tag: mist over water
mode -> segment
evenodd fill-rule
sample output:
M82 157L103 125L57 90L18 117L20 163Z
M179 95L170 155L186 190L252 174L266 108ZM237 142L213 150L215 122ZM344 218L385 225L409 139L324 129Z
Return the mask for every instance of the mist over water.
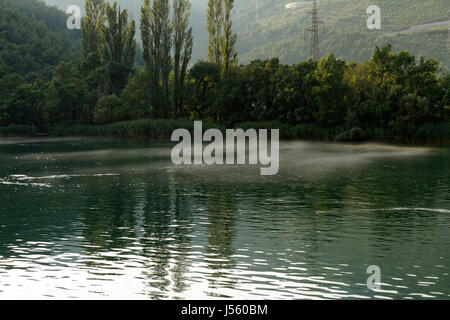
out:
M262 177L259 173L260 166L174 166L170 159L171 145L159 141L91 139L2 139L0 146L0 298L116 298L169 299L226 298L249 299L435 298L446 299L450 298L449 257L450 235L450 149L362 144L356 145L298 142L280 142L280 173L276 176ZM366 287L368 265L378 265L381 270L382 289L376 293Z

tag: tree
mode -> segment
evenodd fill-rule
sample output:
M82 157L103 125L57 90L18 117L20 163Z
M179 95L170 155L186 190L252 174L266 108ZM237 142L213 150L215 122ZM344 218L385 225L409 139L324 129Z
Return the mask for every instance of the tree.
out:
M254 107L252 98L248 92L248 87L249 83L248 78L237 69L233 69L223 75L215 91L215 99L214 108L211 113L215 120L225 124L228 126L232 126L249 121L254 121L255 117Z
M100 49L102 65L106 70L107 75L106 90L106 94L112 94L119 95L121 91L125 86L129 75L133 69L136 50L136 43L134 38L135 34L135 23L133 19L129 19L127 10L121 10L115 1L113 5L108 3L105 8L106 24L101 27L101 42Z
M121 95L122 103L121 116L122 120L131 120L149 117L155 117L153 96L150 93L150 86L153 76L148 69L143 69L138 71L130 77L128 82Z
M14 99L16 90L25 84L24 78L16 73L11 73L6 75L0 79L0 126L7 126L11 124L16 124L20 123L18 118L18 114L15 109L14 104Z
M47 110L49 115L50 125L67 122L80 122L91 123L93 118L93 107L96 101L91 101L88 87L77 67L70 62L61 62L55 69L53 78L49 83L48 89L46 94L47 106Z
M104 0L86 0L85 5L85 16L82 22L82 33L83 55L85 59L92 53L96 54L99 52L100 40L100 32L99 28L104 25L104 11L105 5Z
M225 9L224 12L223 35L221 37L221 52L223 65L222 68L222 72L225 72L231 68L229 67L235 66L237 62L237 52L235 51L235 47L237 35L232 33L232 26L231 13L234 6L234 0L223 0Z
M243 67L241 74L245 78L246 84L246 94L251 102L251 108L246 110L247 117L249 121L264 120L269 119L269 115L275 116L275 113L273 109L273 102L275 94L273 82L273 77L279 66L279 59L274 59L270 60L255 60Z
M121 101L115 94L111 95L105 96L99 99L96 108L94 115L94 122L98 124L105 124L120 120L118 113L121 103Z
M232 31L232 25L231 14L234 7L234 0L208 0L207 19L207 29L209 37L208 54L208 58L209 62L214 63L219 66L222 73L223 74L233 66L237 65L237 54L235 50L235 46L237 37Z
M150 3L150 0L145 0L144 5L141 9L141 35L143 46L143 60L145 61L146 67L151 76L150 79L150 94L157 110L160 108L161 98L159 58L160 34L156 28L156 24L154 20L153 13Z
M207 19L207 28L209 40L208 51L208 58L209 62L214 63L222 69L223 61L223 57L221 54L221 36L223 25L224 18L223 15L223 5L222 7L223 0L208 0Z
M372 124L378 125L377 118L376 109L373 104L373 100L370 99L375 89L373 83L369 78L369 62L364 62L359 64L353 63L349 64L344 76L344 80L349 86L349 109L346 118L346 128L360 127L364 127L368 128Z
M201 61L194 65L191 69L189 73L189 77L194 80L195 85L193 89L193 97L192 101L193 113L201 119L205 118L208 114L211 108L214 104L214 90L219 82L220 78L220 71L217 65L213 63Z
M315 77L319 84L313 88L313 93L315 97L315 101L317 106L316 113L316 119L321 125L330 126L342 125L347 112L347 103L349 91L348 85L344 82L344 75L347 67L344 61L335 58L333 53L326 58L321 59L314 74Z
M143 46L143 53L147 68L155 76L151 86L153 96L157 99L154 101L161 100L156 106L158 116L165 117L169 116L169 79L171 67L171 62L172 34L173 28L170 19L170 9L168 0L155 0L152 7L149 0L145 0L144 5L141 10L141 30Z
M169 79L171 68L172 58L171 60L172 38L172 32L173 28L170 19L170 8L168 0L155 0L154 7L155 13L155 17L159 18L161 31L161 75L163 91L163 105L166 109L166 115L169 115L168 109L169 105Z
M442 89L442 105L444 109L443 111L445 120L450 121L450 74L447 74L440 79L440 85Z
M377 47L372 58L369 63L369 78L374 86L374 93L371 98L379 116L381 126L389 129L397 136L409 135L419 126L428 121L441 121L443 116L441 95L442 97L442 90L439 85L439 80L437 76L439 69L437 60L421 58L417 59L406 50L397 54L392 52L392 46L388 45L382 48Z
M19 124L30 124L35 126L41 131L44 127L44 100L45 84L40 80L35 81L35 82L22 85L15 90L14 95L13 103L12 105L14 113L16 114L14 123Z
M173 25L174 33L173 37L174 51L174 95L175 115L180 115L183 103L183 92L185 79L188 65L192 55L193 43L192 28L188 28L189 24L190 9L191 5L188 0L173 0Z

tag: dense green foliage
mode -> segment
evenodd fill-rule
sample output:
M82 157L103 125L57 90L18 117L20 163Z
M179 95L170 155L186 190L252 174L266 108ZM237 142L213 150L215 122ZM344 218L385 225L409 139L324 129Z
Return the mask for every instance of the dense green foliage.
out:
M57 9L47 7L43 3L32 0L15 1L11 0L0 0L0 126L15 124L33 124L39 127L44 126L44 102L47 85L45 82L51 79L55 67L62 61L77 61L80 50L80 32L69 32L65 27L66 16Z
M281 63L280 59L254 60L247 64L230 63L225 69L221 63L200 61L187 69L192 50L192 32L189 28L189 3L182 0L173 1L181 10L171 11L167 0L147 1L142 10L140 27L146 68L137 68L135 62L135 23L126 10L122 10L115 4L106 4L101 0L88 0L85 7L86 15L83 21L83 55L76 47L82 37L69 41L76 33L69 34L63 25L58 28L51 14L48 23L45 15L32 14L33 10L57 10L40 5L33 9L21 10L27 0L17 2L1 0L0 13L9 22L0 28L12 28L14 37L8 32L0 33L5 47L19 43L27 50L47 37L53 37L59 41L46 42L35 56L31 50L27 55L43 66L43 73L36 73L32 67L3 62L0 90L0 127L12 127L0 129L0 134L14 134L22 129L26 133L49 130L53 134L92 134L130 136L165 136L168 130L176 125L188 126L189 120L199 119L222 126L260 127L281 128L281 137L354 141L373 139L415 141L450 141L450 76L442 74L438 63L435 59L417 58L406 51L394 53L391 45L377 47L369 59L361 63L346 62L331 53L317 62L310 61L289 65ZM227 41L227 32L214 35L219 49L218 56L233 58L233 45L224 50L226 42L234 39L225 5L221 19L229 26ZM11 51L2 49L0 53L0 63ZM54 60L54 56L64 44L66 49ZM39 59L47 59L47 53L53 58L47 65ZM22 14L25 23L17 23ZM39 34L39 25L46 31ZM181 122L169 119L189 119ZM210 45L210 54L215 46Z
M314 128L318 132L312 136L318 138L344 140L381 139L415 139L418 128L428 124L447 123L450 115L449 84L450 76L438 77L439 70L437 61L422 58L418 59L406 52L393 53L390 46L376 49L370 61L360 64L347 64L331 55L317 63L308 62L290 66L280 64L278 59L264 60L255 60L228 73L219 79L213 65L197 64L191 71L193 82L191 106L187 105L187 110L197 117L217 120L231 126L246 122L275 122L292 126L303 125L304 128ZM299 137L311 137L311 135L299 132ZM207 103L199 103L203 98Z
M0 77L15 74L22 77L24 81L33 81L39 78L46 80L50 79L54 68L60 61L76 60L79 55L79 42L80 32L70 33L65 27L66 16L57 9L47 7L43 3L32 0L0 0Z

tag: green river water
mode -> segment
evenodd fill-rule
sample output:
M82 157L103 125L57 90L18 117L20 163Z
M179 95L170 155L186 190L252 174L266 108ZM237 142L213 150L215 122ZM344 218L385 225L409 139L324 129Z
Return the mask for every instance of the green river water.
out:
M63 298L211 299L216 298L251 299L364 299L369 298L408 299L427 298L450 299L450 148L393 146L374 144L351 145L303 142L281 142L279 175L262 177L257 166L174 166L170 158L171 145L159 141L74 138L46 139L0 138L0 299ZM367 287L367 267L377 265L381 272L381 288L374 290Z

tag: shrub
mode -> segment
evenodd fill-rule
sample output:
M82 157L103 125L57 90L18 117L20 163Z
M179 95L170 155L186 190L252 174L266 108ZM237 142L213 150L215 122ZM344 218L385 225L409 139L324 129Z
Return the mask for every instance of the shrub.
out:
M120 116L120 112L119 108L121 104L121 100L115 95L109 95L103 97L98 100L97 105L94 112L94 122L97 124L104 124L111 123L119 119Z

